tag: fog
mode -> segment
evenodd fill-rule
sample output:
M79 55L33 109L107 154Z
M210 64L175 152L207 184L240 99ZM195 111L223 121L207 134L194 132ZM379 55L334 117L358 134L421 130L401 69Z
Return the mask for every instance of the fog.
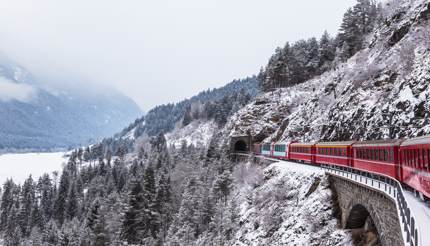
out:
M27 102L30 101L35 94L36 92L34 88L32 86L24 84L17 84L4 78L5 77L0 77L0 101L9 101L14 100L23 102Z
M266 62L277 46L283 46L285 42L321 35L325 29L333 34L337 33L343 14L346 9L354 4L354 0L332 0L328 1L314 0L268 0L264 1L254 0L161 0L157 1L129 0L77 0L69 1L47 0L0 0L0 50L38 76L44 78L80 78L116 88L134 99L145 111L158 104L177 101L190 96L203 89L221 86L234 79L256 74ZM17 90L6 83L2 81L0 89ZM9 94L2 92L0 97Z

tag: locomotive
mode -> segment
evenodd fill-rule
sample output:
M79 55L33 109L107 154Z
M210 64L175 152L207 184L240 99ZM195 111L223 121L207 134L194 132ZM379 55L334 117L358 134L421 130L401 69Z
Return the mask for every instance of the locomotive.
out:
M316 165L326 164L327 165L344 166L360 170L389 176L410 187L419 195L422 200L430 201L430 135L404 140L352 141L330 142L301 143L297 142L286 142L254 144L253 150L254 154L284 160L296 161Z

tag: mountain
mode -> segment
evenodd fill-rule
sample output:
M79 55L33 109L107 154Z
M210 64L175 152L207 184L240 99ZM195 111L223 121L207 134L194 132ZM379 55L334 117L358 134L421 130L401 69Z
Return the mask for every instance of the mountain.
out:
M91 139L97 139L111 135L123 128L127 123L142 115L140 108L130 99L111 89L105 88L91 88L86 85L86 92L76 86L48 86L42 81L37 80L28 70L3 57L0 61L0 152L19 150L46 150L60 148L65 148L79 144L86 143ZM50 81L51 85L55 83Z
M116 153L121 146L126 146L130 150L134 149L133 145L135 144L137 139L144 136L152 137L162 133L169 133L169 144L180 145L185 139L189 145L199 143L206 147L214 132L219 128L222 128L227 121L229 117L253 99L259 93L259 89L256 76L252 76L247 78L234 80L222 87L213 89L206 90L190 98L174 104L172 103L157 106L149 111L142 117L136 120L120 132L109 138L105 138L100 144L105 154L108 150L111 153Z
M428 0L418 1L390 1L383 6L374 30L363 37L362 48L347 60L334 63L331 69L304 82L292 86L276 89L259 95L256 100L238 112L230 122L231 134L244 134L249 130L255 136L257 141L286 141L290 140L309 141L331 141L355 139L360 140L370 140L392 138L414 137L430 134L430 40L429 32L430 4Z

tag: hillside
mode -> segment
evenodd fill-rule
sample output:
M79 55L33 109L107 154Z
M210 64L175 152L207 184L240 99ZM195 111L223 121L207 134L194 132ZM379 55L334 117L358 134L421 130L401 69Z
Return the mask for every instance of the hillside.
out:
M62 81L49 81L58 84L56 88L47 86L44 82L39 81L26 69L4 58L0 58L0 152L31 150L45 151L52 149L66 148L80 144L85 144L89 141L112 135L120 130L125 125L142 114L138 106L130 99L110 89L104 88L93 89L87 86L87 91L83 91L74 86L67 86L61 85Z
M430 63L429 55L430 39L429 33L430 2L422 0L412 2L408 1L398 2L396 8L384 8L385 19L377 23L375 30L366 37L365 47L345 62L339 63L332 69L303 83L289 87L278 89L259 95L256 100L237 113L229 123L230 134L243 134L249 130L256 136L258 141L273 141L290 140L311 141L396 138L420 136L430 133L429 121L430 111L429 97Z

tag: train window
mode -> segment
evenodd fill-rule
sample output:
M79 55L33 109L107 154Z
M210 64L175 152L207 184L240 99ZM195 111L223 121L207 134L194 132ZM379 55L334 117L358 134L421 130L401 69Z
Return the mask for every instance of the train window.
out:
M427 168L429 172L430 170L430 149L427 149Z
M415 149L414 152L415 157L415 161L417 168L420 168L420 164L419 153L419 149Z
M413 162L413 155L412 150L408 150L408 154L410 166L412 167L414 165Z
M376 149L374 151L374 160L379 160L379 151L380 150Z
M412 155L410 150L407 150L407 154L408 162L409 166L412 166Z
M408 166L409 166L409 164L408 160L409 160L407 151L405 149L403 152L404 164Z

